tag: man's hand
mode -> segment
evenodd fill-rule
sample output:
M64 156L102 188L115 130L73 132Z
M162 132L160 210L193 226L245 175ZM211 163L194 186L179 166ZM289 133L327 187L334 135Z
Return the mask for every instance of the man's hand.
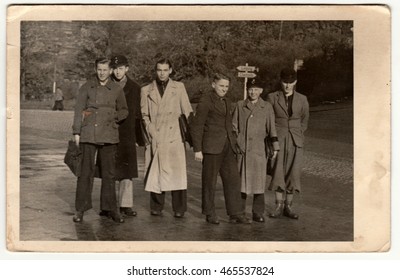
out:
M75 143L77 147L79 147L80 137L80 135L76 134L74 135L75 141Z
M271 157L272 161L273 160L277 157L279 151L273 151L273 153Z
M148 132L150 139L151 142L153 138L154 140L156 137L156 132L157 132L155 127L153 123L150 123L148 126Z
M203 155L201 151L199 152L195 152L195 161L200 161L200 163L203 159Z

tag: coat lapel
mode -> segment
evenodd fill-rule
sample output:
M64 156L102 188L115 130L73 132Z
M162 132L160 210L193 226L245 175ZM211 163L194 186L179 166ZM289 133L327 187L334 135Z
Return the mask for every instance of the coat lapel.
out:
M160 107L161 109L167 105L170 101L173 96L177 93L176 89L177 87L173 80L170 79L165 90L162 98L160 98ZM157 93L160 97L160 95L158 92L158 87L157 89Z
M250 100L246 100L243 104L244 110L247 111L245 115L247 119L256 113L257 110L261 110L260 109L265 107L265 101L260 98L252 107Z
M288 114L285 98L283 92L279 92L278 95L278 103L282 108L286 114L288 116L289 116Z
M159 104L161 99L161 97L158 91L157 84L156 86L156 81L154 81L150 84L149 91L149 97L154 103Z
M295 91L293 95L292 108L293 115L298 114L296 113L300 111L300 106L298 93Z

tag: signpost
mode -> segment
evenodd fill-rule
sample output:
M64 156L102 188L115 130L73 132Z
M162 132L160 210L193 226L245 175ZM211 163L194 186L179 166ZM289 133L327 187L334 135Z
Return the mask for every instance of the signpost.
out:
M258 72L259 69L254 66L248 66L248 64L247 62L245 66L239 66L235 69L242 72L238 72L238 77L243 78L245 78L244 85L244 99L248 98L247 97L247 90L246 85L249 77L250 78L254 78L257 76L254 72L253 74L254 71Z

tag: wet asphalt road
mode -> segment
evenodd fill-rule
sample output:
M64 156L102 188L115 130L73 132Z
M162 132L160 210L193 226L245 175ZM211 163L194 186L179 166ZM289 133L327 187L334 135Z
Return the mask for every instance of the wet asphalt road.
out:
M295 198L294 207L300 217L299 221L285 218L275 220L267 218L265 223L253 223L249 225L230 224L226 215L221 184L217 186L216 200L217 212L221 220L221 225L213 225L206 223L201 211L201 164L193 160L194 156L191 150L187 150L188 179L188 211L183 219L174 219L170 201L170 195L167 195L163 217L152 217L149 212L149 194L143 190L143 149L138 149L140 177L134 180L134 207L139 216L126 218L124 224L116 224L112 220L99 216L100 181L96 179L93 194L93 209L86 212L82 224L73 224L74 204L76 179L62 161L70 134L64 127L69 127L71 112L43 112L39 114L30 112L21 112L20 169L20 240L55 241L93 241L97 240L140 241L353 241L353 168L352 107L348 106L344 109L312 112L307 137L302 183L302 193ZM274 208L273 192L266 191L266 215ZM248 199L247 214L250 218L251 203ZM38 116L32 120L31 114Z

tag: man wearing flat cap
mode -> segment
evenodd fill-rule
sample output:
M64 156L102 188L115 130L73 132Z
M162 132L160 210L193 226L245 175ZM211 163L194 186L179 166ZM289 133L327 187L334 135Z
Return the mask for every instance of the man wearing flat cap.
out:
M269 188L275 191L276 208L270 215L271 218L277 218L283 215L292 219L298 219L298 215L292 210L292 205L294 194L301 191L300 180L301 169L303 158L304 134L307 128L309 116L309 106L307 97L297 92L295 88L297 81L297 74L295 70L291 68L283 68L280 75L281 90L269 94L266 100L272 104L274 110L276 127L280 146L280 150L276 159L273 164L273 171L271 183Z
M248 195L253 195L252 218L254 222L265 222L264 218L265 202L264 197L267 173L267 165L268 157L274 159L277 155L279 150L279 146L275 124L274 111L271 104L261 99L260 96L263 92L264 84L260 79L250 79L247 84L248 98L237 103L233 116L233 126L237 136L237 143L238 147L241 152L237 157L239 169L241 174L241 190L242 204L245 211L246 199ZM270 151L268 143L272 143Z
M138 172L136 148L136 125L141 118L140 105L140 86L128 77L129 65L127 58L122 55L114 55L111 59L111 67L113 71L111 78L118 86L123 89L128 108L129 114L127 118L121 122L118 128L119 132L119 142L117 146L116 157L116 174L115 174L117 194L117 198L120 209L120 213L125 216L136 216L137 212L133 210L133 178L138 178ZM108 212L102 209L100 213L101 216L108 216Z

